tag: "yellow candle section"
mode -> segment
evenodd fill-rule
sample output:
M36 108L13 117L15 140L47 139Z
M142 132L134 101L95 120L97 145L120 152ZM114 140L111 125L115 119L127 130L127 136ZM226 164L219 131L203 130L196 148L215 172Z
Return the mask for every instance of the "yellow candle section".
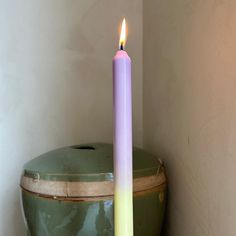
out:
M133 234L133 198L132 187L131 185L131 189L122 190L118 189L116 191L114 202L114 213L115 211L114 217L115 223L114 221L115 229L115 236L132 236Z

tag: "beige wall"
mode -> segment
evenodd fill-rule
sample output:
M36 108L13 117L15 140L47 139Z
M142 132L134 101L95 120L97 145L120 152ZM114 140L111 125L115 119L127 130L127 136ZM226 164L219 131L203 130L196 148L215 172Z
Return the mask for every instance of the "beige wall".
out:
M164 159L168 171L169 185L168 236L232 236L236 235L235 227L236 223L236 97L236 1L224 0L207 0L201 1L187 0L171 1L153 0L144 2L144 122L144 146Z
M54 148L77 143L99 141L112 142L112 93L111 60L114 55L118 45L118 24L125 15L128 23L133 26L129 33L127 48L133 60L134 124L134 144L142 146L142 0L119 0L86 0L82 1L60 0L43 0L31 1L1 0L0 5L0 156L1 160L0 171L0 236L8 236L25 235L23 227L19 201L19 191L18 187L20 174L23 164L35 156Z

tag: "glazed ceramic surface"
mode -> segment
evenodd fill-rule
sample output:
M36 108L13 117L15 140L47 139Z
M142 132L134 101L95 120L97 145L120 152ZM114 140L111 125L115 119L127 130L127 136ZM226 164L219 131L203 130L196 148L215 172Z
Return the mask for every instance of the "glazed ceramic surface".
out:
M22 186L22 201L25 219L28 235L33 236L85 236L90 235L105 236L114 235L113 214L113 195L97 196L74 197L70 196L54 196L37 192L37 189L32 192ZM100 183L98 184L108 183L113 181L113 176L112 145L108 144L88 144L62 148L49 152L34 159L25 165L22 178L32 179L32 184L36 184L41 181L45 184L53 182L74 183ZM166 181L162 181L160 185L138 191L134 193L134 231L136 236L156 236L160 235L161 228L164 214L166 198ZM142 149L134 148L134 180L140 179L151 176L164 174L160 163L156 157L149 154Z
M55 200L48 198L40 197L26 191L22 191L23 206L27 225L28 234L32 236L87 236L91 235L104 236L112 236L114 231L113 218L113 199L108 199L93 201L67 201ZM164 188L162 190L143 193L142 195L134 197L134 232L136 236L156 236L160 235L161 228L165 209L165 193Z

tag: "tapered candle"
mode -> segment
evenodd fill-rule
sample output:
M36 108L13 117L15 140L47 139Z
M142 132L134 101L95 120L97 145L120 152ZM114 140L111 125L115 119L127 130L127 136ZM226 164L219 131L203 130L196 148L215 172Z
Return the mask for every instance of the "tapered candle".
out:
M113 59L113 112L114 122L113 138L114 148L113 152L114 160L114 172L115 176L114 183L114 218L115 236L133 236L133 191L132 160L132 107L131 64L131 60L127 53L124 50L126 39L126 23L124 18L122 25L120 38L119 49Z

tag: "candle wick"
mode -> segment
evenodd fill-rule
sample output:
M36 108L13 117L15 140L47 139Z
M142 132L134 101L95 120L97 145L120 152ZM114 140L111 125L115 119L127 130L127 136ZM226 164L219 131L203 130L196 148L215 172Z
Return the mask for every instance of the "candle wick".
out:
M120 50L124 50L124 48L123 41L120 45Z

